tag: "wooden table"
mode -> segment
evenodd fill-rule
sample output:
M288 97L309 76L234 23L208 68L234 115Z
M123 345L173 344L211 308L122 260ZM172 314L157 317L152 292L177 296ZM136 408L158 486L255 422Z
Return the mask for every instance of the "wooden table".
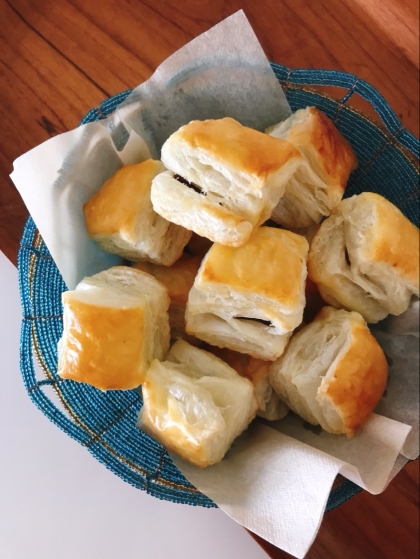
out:
M337 69L353 73L374 85L388 100L408 129L418 135L419 63L418 34L418 3L414 0L320 0L313 2L302 0L229 0L165 0L67 0L0 0L0 110L1 120L0 149L0 248L15 264L19 241L28 212L8 176L16 157L50 137L75 127L87 110L111 95L134 86L147 79L164 59L193 38L240 8L244 9L269 59L292 68L300 67ZM416 559L419 547L419 460L407 465L382 495L375 497L363 492L325 516L320 532L308 555L308 559ZM285 558L289 555L256 538L273 558Z

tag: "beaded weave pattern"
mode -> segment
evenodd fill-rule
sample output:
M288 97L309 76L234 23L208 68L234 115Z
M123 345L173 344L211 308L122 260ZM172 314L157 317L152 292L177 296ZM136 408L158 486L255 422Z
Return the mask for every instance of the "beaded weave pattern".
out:
M215 507L214 503L189 483L175 466L164 448L136 427L137 414L142 404L141 396L135 391L112 391L104 393L90 386L57 377L57 343L63 332L61 295L66 287L56 266L31 217L27 221L21 241L18 264L21 301L23 311L20 352L22 378L29 396L36 406L56 425L86 448L97 459L118 476L135 487L161 499L198 506ZM332 119L353 147L359 160L359 166L349 180L346 197L366 190L380 193L400 208L411 221L419 226L419 140L404 128L386 101L372 86L353 75L335 71L291 69L272 63L273 69L284 90L293 111L311 105L319 108ZM89 111L80 124L102 119L111 114L131 91L127 90L104 101L100 106ZM332 491L327 504L327 510L331 510L353 496L360 488L348 480L341 479ZM377 123L351 107L349 103L353 95L358 95L370 103L383 123ZM37 380L34 365L34 355L39 362L46 378ZM328 88L343 88L343 98L336 99L328 93ZM56 397L49 397L49 386L53 389Z

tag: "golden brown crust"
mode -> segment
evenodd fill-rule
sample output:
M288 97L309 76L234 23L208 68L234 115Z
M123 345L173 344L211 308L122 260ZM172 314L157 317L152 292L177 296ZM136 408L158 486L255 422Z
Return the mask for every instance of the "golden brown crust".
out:
M276 172L286 163L293 158L301 158L299 151L289 143L244 126L230 117L217 120L193 121L183 127L171 137L175 140L180 140L194 147L205 151L236 169L257 177L263 181L272 173Z
M151 159L138 164L123 167L107 180L101 188L83 207L87 231L90 237L98 235L111 235L117 233L125 234L126 238L131 239L135 242L135 224L142 209L147 205L148 211L153 211L150 199L151 180L162 170L162 163Z
M184 254L173 265L169 267L147 263L136 263L134 268L141 270L152 275L166 287L172 303L182 303L186 304L188 298L188 294L193 285L196 276L202 260L200 257L195 257Z
M398 269L400 275L415 284L419 284L419 229L406 218L398 208L379 194L366 192L359 195L359 203L370 202L375 205L375 222L368 230L363 242L362 251L364 258L371 261L382 262Z
M63 303L65 310L65 349L61 356L58 373L61 377L81 382L85 382L102 390L115 389L133 389L141 383L145 372L142 367L143 336L144 326L144 312L142 307L120 307L92 305L72 297L72 292L65 292L63 296Z
M347 350L336 365L333 378L324 381L320 388L331 400L342 418L347 433L350 437L360 425L364 423L381 398L386 386L388 371L388 366L384 353L376 340L372 335L360 315L352 313L351 341ZM325 317L324 309L317 318Z
M294 126L287 135L287 140L300 149L305 152L310 150L312 153L312 157L307 153L311 160L315 159L322 171L326 183L332 188L336 188L343 192L345 188L350 172L357 168L357 158L352 148L348 142L331 121L323 112L314 107L307 108L309 115L308 119Z
M256 293L269 297L282 303L286 302L292 306L297 305L301 296L301 282L302 268L305 264L308 248L308 243L304 237L281 229L266 227L259 227L251 236L250 240L243 246L234 248L216 244L212 247L202 269L201 278L202 282L214 282L228 285L235 290Z

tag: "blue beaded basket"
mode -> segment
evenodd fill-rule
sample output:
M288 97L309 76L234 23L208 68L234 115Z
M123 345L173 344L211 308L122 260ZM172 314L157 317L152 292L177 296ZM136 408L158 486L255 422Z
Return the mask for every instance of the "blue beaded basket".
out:
M136 427L137 414L142 404L141 396L135 391L114 391L103 393L90 386L58 378L57 373L57 343L63 332L61 294L67 288L33 221L30 217L26 224L20 246L18 267L23 315L21 335L21 371L26 389L33 402L51 421L76 440L109 469L131 485L159 498L179 503L211 507L217 506L188 482L175 466L164 448ZM419 225L419 192L418 171L419 141L404 128L386 101L372 86L352 75L334 71L312 70L290 70L283 66L272 64L272 68L285 91L292 110L312 105L317 107L329 116L351 143L359 159L359 167L351 176L345 196L357 194L365 190L379 192L399 207L410 220ZM81 124L102 119L109 115L130 94L129 89L106 100L98 107L90 110ZM326 509L331 510L348 499L361 489L343 477L332 491ZM350 106L350 100L358 95L369 103L382 122L377 122ZM34 364L34 354L46 376L44 380L36 380ZM61 403L59 408L48 395L48 384L53 388ZM333 97L338 88L344 88L342 97L338 100Z

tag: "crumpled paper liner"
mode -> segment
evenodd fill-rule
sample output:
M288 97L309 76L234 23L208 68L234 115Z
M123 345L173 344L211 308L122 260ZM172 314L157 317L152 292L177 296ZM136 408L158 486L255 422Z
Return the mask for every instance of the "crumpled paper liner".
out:
M410 427L374 414L369 421L358 431L350 442L343 437L334 437L339 441L335 447L332 434L329 454L255 421L242 436L238 438L223 460L218 464L202 469L192 465L171 453L171 457L188 480L213 500L231 517L250 530L289 553L300 558L304 557L314 540L320 526L328 497L335 477L339 473L374 493L378 493L385 488L394 465ZM293 416L296 430L293 435L299 434L300 417ZM352 459L351 463L341 459L340 455Z

